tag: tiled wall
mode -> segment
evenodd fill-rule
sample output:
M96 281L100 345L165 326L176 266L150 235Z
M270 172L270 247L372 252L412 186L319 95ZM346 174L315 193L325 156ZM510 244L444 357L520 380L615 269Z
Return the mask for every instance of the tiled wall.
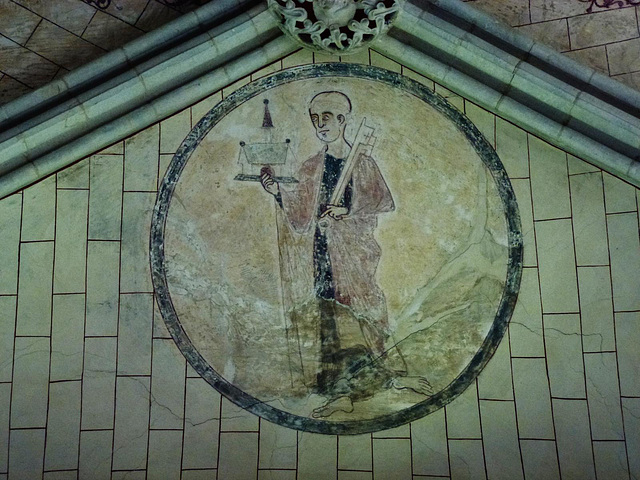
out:
M640 33L638 20L640 16L640 7L634 7L629 0L621 0L607 8L597 6L608 3L600 0L596 3L584 0L464 0L471 2L476 7L496 16L508 24L567 55L604 73L636 89L640 89ZM591 14L586 10L593 4Z
M553 147L438 86L434 87L470 117L496 148L510 176L520 205L525 237L525 265L520 296L509 330L494 357L475 383L447 407L409 425L369 435L336 437L295 432L269 423L239 409L224 399L190 368L169 337L154 302L148 262L148 233L158 182L184 136L200 117L249 77L202 102L0 202L0 380L0 479L70 479L204 479L239 480L336 479L341 480L444 479L617 479L640 478L640 243L638 227L639 190ZM381 66L416 78L430 86L434 84L372 51L347 60ZM251 78L315 59L302 50L255 74Z
M179 16L181 11L194 8L206 0L192 0L179 10L166 4L171 1L153 0L113 0L107 10L97 9L93 3L80 0L0 0L0 104L5 103L66 73L158 27Z
M205 3L211 0L190 0L178 9L169 5L176 0L113 0L107 10L103 11L81 0L0 0L0 105L47 83L53 79L177 17L181 12ZM492 14L539 40L580 61L635 88L640 88L640 32L638 28L639 7L628 6L618 9L618 3L625 4L630 0L621 0L610 8L593 7L593 13L586 13L590 3L579 0L468 0L475 6Z

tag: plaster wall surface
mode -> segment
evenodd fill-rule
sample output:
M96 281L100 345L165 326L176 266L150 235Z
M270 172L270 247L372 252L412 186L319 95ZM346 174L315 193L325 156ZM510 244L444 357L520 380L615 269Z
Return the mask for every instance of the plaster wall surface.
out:
M441 93L476 124L500 155L519 201L524 237L524 271L519 300L508 332L488 366L464 394L436 413L395 429L359 436L329 436L298 432L276 426L235 407L210 387L188 366L166 331L155 304L148 259L149 224L159 182L182 139L207 111L241 85L282 68L331 59L301 50L212 95L207 99L32 186L0 201L0 410L0 479L38 478L329 479L539 479L640 478L640 360L637 347L640 337L640 246L638 210L640 191L616 178L553 147L530 134L371 50L342 60L374 65L410 76Z

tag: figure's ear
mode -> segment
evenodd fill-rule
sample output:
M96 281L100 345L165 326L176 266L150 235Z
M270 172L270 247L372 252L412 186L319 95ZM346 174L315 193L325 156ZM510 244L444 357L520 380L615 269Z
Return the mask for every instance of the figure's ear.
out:
M346 119L344 115L340 114L337 117L339 123L341 124L345 123Z

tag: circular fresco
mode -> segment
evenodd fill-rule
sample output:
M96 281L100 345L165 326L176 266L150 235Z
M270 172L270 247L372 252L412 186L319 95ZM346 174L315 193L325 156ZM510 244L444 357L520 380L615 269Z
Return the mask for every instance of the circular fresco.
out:
M171 162L158 195L152 223L151 254L152 273L160 310L175 342L197 372L232 402L270 421L301 430L323 433L363 433L394 427L435 411L464 391L488 361L503 336L515 304L521 275L522 245L519 216L512 188L499 158L472 123L437 94L411 79L374 67L335 63L296 67L253 82L230 95L210 111L191 131Z

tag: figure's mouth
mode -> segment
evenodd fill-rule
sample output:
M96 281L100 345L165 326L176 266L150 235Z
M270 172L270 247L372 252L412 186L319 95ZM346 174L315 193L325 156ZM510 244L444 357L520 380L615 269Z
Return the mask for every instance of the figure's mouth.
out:
M323 135L326 135L328 132L328 130L321 130L319 133Z

